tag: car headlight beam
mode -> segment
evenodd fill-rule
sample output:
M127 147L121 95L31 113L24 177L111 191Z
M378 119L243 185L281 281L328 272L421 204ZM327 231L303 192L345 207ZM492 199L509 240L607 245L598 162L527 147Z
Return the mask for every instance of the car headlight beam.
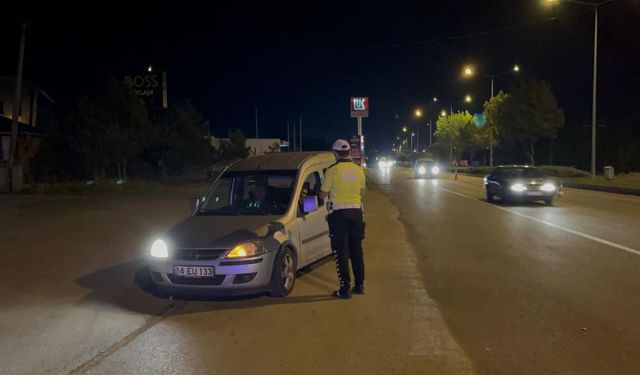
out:
M225 258L231 258L229 259L249 257L259 255L264 253L264 247L261 241L250 241L241 243L233 247L229 253L227 254Z
M438 166L433 166L431 170L432 174L436 175L439 174L440 170Z
M158 239L153 242L151 247L150 250L150 254L152 257L159 258L168 258L168 248L167 244L164 240L160 239Z
M421 175L426 173L426 168L424 166L420 166L418 169L418 173L421 174Z
M516 184L511 185L510 189L516 192L522 192L528 189L524 186L524 185L520 183L516 183Z
M541 190L545 192L552 192L556 190L556 186L554 184L550 183L546 183L542 185Z

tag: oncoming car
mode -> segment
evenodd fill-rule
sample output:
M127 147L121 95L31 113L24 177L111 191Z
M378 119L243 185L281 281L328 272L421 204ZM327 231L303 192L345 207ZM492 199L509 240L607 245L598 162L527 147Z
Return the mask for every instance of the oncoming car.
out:
M331 254L325 204L318 197L324 172L335 160L332 153L317 153L277 153L240 160L226 169L217 179L202 198L194 198L191 215L151 243L149 252L151 278L158 292L170 295L197 295L226 296L268 293L274 296L287 296L294 288L296 270Z
M492 203L496 197L506 201L542 201L549 205L551 205L561 192L562 186L548 176L548 174L541 170L530 166L499 166L491 174L484 179L487 201Z
M433 178L438 176L441 172L440 167L436 161L428 159L418 159L415 163L414 170L415 178Z

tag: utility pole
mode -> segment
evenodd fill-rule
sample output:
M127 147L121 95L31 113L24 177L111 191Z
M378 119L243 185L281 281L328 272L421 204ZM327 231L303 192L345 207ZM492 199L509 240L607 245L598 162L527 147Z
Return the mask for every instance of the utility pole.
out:
M299 130L300 135L299 150L302 151L302 115L301 117L300 115L299 120L300 132Z
M594 28L594 48L593 67L592 100L592 134L591 157L591 170L592 178L595 178L596 174L596 110L597 88L597 67L598 45L598 13L599 5L594 8L595 13Z
M293 152L297 151L296 150L296 126L295 122L292 123L293 131Z
M287 151L291 151L290 137L290 133L289 122L287 122L287 145L288 143Z
M11 131L9 157L9 190L14 192L14 174L17 158L17 148L18 126L18 122L20 114L22 87L22 82L24 59L24 54L26 39L26 23L23 21L21 28L21 36L19 46L15 93L15 97L13 105ZM23 180L20 176L19 180Z
M258 126L258 109L259 108L255 107L255 119L256 135L256 139L259 139Z

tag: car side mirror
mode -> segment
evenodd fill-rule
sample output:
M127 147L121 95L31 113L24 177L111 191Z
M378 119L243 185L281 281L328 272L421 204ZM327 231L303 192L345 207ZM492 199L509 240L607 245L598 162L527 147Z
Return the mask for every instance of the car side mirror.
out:
M194 213L198 210L200 203L200 198L196 197L194 197L191 199L191 203L190 208L192 213Z
M317 195L311 195L304 197L302 202L303 210L302 210L304 214L308 214L312 212L318 211L319 208L318 199Z

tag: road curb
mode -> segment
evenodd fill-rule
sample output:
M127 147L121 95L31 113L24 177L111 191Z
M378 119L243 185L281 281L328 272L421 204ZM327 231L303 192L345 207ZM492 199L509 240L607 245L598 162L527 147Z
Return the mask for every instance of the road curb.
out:
M606 186L602 185L584 184L571 182L567 182L563 181L563 186L565 187L578 189L604 192L620 194L640 196L640 189Z

